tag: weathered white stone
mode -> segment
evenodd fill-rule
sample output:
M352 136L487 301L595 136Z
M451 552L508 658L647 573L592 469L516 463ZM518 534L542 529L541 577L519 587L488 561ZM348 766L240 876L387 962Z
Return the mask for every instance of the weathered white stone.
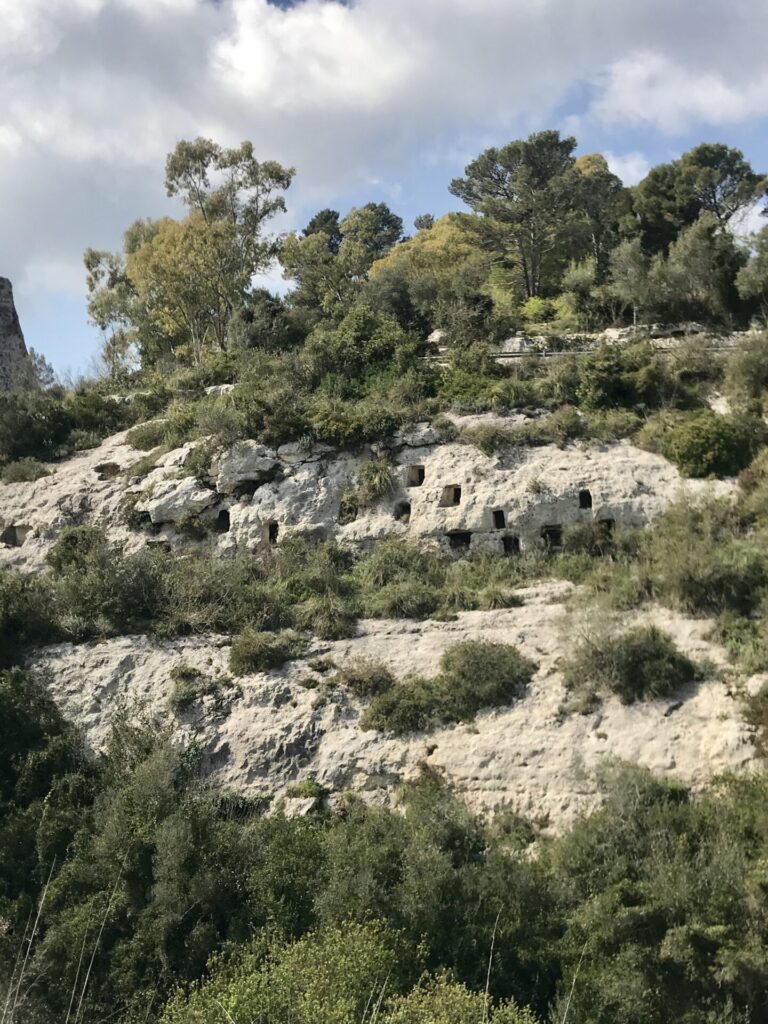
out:
M231 393L234 389L235 385L231 383L223 383L225 384L213 385L205 388L205 394L211 396L220 396Z
M361 467L378 452L372 448L336 453L324 446L285 445L275 453L254 442L241 442L223 454L214 469L218 493L189 478L178 479L195 441L159 457L155 467L139 481L129 469L144 458L119 435L52 468L54 474L33 482L0 486L0 533L8 526L28 527L22 547L0 546L0 563L39 568L63 526L73 522L85 522L104 527L110 539L133 551L148 542L147 533L127 529L122 504L140 491L139 510L147 510L155 523L175 522L184 512L208 511L214 503L230 513L230 531L211 535L205 543L225 554L250 550L268 541L273 523L281 540L292 532L366 546L388 534L449 549L454 531L468 532L471 549L502 550L504 536L518 537L522 550L540 545L543 527L614 519L617 526L645 526L677 499L733 493L736 481L684 480L667 460L623 442L608 444L576 443L565 447L517 448L490 457L461 440L439 444L430 430L417 429L392 442L393 484L391 491L369 506L361 504L354 522L339 524L342 495L359 487ZM503 428L525 422L523 414L453 416L457 429L487 425ZM461 486L459 505L444 505L444 492L452 486ZM592 508L580 509L579 491L590 490ZM504 512L503 529L494 520L494 512ZM173 546L183 546L184 539L168 534ZM420 466L424 476L420 486L413 485ZM102 466L113 467L107 479ZM256 487L249 497L248 482Z
M201 486L192 476L178 481L170 481L155 488L152 493L151 497L137 502L136 510L148 512L152 522L158 524L174 522L185 513L198 514L211 506L216 498L215 492Z
M224 494L232 494L242 485L262 482L275 472L280 464L274 453L264 446L249 439L237 443L219 457L216 468L216 486L218 491Z
M236 687L228 675L228 641L213 636L158 643L145 638L119 638L96 644L55 646L38 652L32 664L65 714L81 725L93 749L104 746L114 717L123 707L141 707L155 722L172 724L178 737L194 738L203 745L212 783L256 797L279 796L294 782L312 778L334 793L351 789L373 803L388 803L398 782L416 776L426 762L478 811L490 812L506 805L558 830L599 803L598 771L611 757L636 762L699 789L721 772L751 770L756 764L752 728L743 722L741 701L721 679L712 678L684 689L671 699L642 701L628 707L609 697L591 714L560 713L566 693L559 667L575 628L565 603L575 588L566 582L551 582L518 591L523 606L499 611L461 613L453 622L363 621L355 638L334 642L314 641L305 658L274 672L240 679ZM410 673L434 675L443 651L467 638L512 643L540 666L527 693L514 705L480 712L475 721L401 738L359 728L364 703L340 687L323 697L310 662L320 654L341 665L350 658L364 657L385 663L400 680ZM713 623L656 608L626 615L625 624L653 622L670 634L681 649L693 659L726 665L727 653L709 640ZM169 701L173 687L170 672L181 661L219 681L220 697L174 716ZM315 689L301 685L311 677Z

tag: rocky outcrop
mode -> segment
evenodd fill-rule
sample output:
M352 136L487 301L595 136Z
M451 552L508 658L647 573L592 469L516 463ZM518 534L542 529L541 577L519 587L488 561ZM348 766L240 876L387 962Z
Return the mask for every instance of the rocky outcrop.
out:
M211 783L255 797L280 797L292 783L312 778L335 794L351 790L373 803L389 803L399 782L417 774L425 765L439 774L478 811L491 812L506 806L557 832L598 803L600 768L614 757L643 765L699 789L721 772L749 770L755 763L751 728L743 722L740 699L717 674L668 698L625 706L612 696L587 714L563 713L564 687L559 664L571 645L575 625L565 604L574 588L566 582L549 582L517 591L522 606L497 611L461 613L451 622L363 621L355 638L333 642L314 641L305 658L276 671L233 680L228 672L229 640L214 635L160 643L146 638L123 638L79 646L59 645L38 653L32 664L65 714L82 727L94 750L106 743L111 724L122 709L138 709L159 725L170 725L179 738L194 739L202 746ZM325 689L315 658L341 666L350 658L366 657L386 664L399 679L411 673L433 675L446 648L469 638L515 644L539 666L527 693L514 705L481 712L474 721L401 738L359 728L364 703L343 688ZM681 650L698 661L725 666L727 653L708 639L713 625L658 608L625 616L624 623L653 622L672 635ZM181 664L193 667L215 683L196 701L174 710L172 670Z
M24 383L29 371L29 365L26 346L14 302L11 281L0 276L0 392L12 390Z
M310 449L291 443L274 450L250 441L240 442L217 457L204 483L184 471L193 443L163 455L144 477L132 476L131 467L144 459L120 434L54 468L52 475L33 482L0 486L0 534L12 527L4 544L0 538L0 563L35 569L44 565L45 555L64 526L74 522L101 525L111 539L131 550L161 539L173 548L191 543L174 526L186 514L197 516L208 537L194 542L226 556L251 551L294 534L335 540L362 549L389 535L457 552L485 550L511 554L561 542L563 528L580 523L599 523L605 529L647 526L678 498L731 493L734 481L684 480L667 460L625 442L606 444L581 442L565 446L519 447L488 456L468 442L442 442L433 427L422 425L395 437L387 449L335 452L321 445ZM383 455L391 464L391 488L374 502L355 498L364 464ZM472 416L459 421L459 426L508 425L522 417ZM154 533L129 528L125 510L128 504L153 527Z

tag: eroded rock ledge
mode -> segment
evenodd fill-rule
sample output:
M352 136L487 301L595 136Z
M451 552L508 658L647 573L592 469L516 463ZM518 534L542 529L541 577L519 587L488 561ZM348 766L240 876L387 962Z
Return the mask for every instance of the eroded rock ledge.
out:
M159 725L171 725L176 736L200 741L212 783L254 796L277 797L293 782L312 777L336 794L349 789L376 803L390 802L397 784L429 764L477 811L492 812L506 805L557 832L598 802L597 772L611 757L641 764L699 789L721 772L747 770L755 763L751 728L742 720L741 702L722 678L704 681L671 698L625 706L611 697L591 714L561 713L565 693L558 665L570 649L572 624L565 604L574 587L565 582L549 582L519 591L522 606L498 611L461 613L453 622L363 621L355 638L336 642L314 641L305 658L276 671L233 680L228 671L228 639L211 636L165 642L129 637L80 646L60 645L40 651L31 662L65 715L81 726L94 750L105 743L113 717L122 709L141 710ZM340 666L351 657L366 657L385 663L399 678L411 673L434 674L443 651L465 639L484 639L513 644L540 666L527 693L516 705L482 712L475 721L403 738L360 729L359 718L365 704L340 687L325 695L317 687L323 678L310 663L321 655ZM706 639L712 624L657 608L626 617L626 623L653 621L672 635L682 651L698 660L708 659L716 666L726 664L726 652ZM215 691L180 711L171 708L172 670L180 664L192 666L217 683Z

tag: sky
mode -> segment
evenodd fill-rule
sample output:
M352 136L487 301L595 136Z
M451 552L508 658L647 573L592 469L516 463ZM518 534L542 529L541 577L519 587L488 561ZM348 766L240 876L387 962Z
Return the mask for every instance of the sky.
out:
M768 29L767 0L321 0L0 0L0 275L11 278L27 343L45 355L59 372L86 370L100 344L99 332L87 322L84 248L118 249L123 231L137 217L181 214L163 186L165 156L180 138L207 136L229 146L250 138L260 159L274 159L297 168L279 231L301 228L320 207L345 210L368 201L386 201L410 225L417 214L459 208L447 186L480 151L549 127L577 137L579 153L601 151L628 185L637 182L652 164L672 159L702 141L720 141L742 149L757 171L768 171L768 64L763 55ZM268 283L281 286L278 269Z

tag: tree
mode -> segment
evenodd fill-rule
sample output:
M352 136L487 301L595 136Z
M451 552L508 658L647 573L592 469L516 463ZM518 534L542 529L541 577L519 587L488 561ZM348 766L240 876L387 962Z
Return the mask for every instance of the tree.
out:
M701 210L701 203L686 185L678 161L654 166L646 176L632 191L632 200L635 220L633 229L638 232L645 251L651 254L665 253L683 228L694 223Z
M340 227L340 215L337 211L330 209L324 209L314 215L302 232L303 237L307 237L313 234L322 233L328 237L328 248L332 253L337 254L343 238Z
M700 213L706 212L714 216L720 229L725 229L730 219L757 199L766 189L766 178L754 172L739 150L720 144L703 144L682 155L679 160L655 166L633 190L633 205L636 222L645 250L650 253L666 253L681 231L694 224Z
M650 300L649 279L650 261L643 249L640 238L623 240L611 253L609 259L609 282L606 288L609 294L617 299L626 307L632 308L633 322L637 323L639 313L647 308Z
M180 197L191 213L182 220L137 221L125 232L123 252L113 253L89 249L85 252L90 318L105 333L104 356L113 372L128 362L137 351L143 363L150 364L171 356L199 358L207 345L226 347L231 316L244 302L254 275L270 264L278 248L278 239L263 234L266 221L286 208L282 191L288 188L295 172L272 161L258 163L249 141L234 149L224 149L211 140L180 141L166 161L166 194Z
M479 217L472 224L482 244L519 269L526 297L538 296L556 284L559 269L568 256L565 241L573 224L579 180L573 155L577 140L570 137L561 139L558 131L545 131L530 136L527 140L514 141L501 148L491 147L468 165L463 178L454 179L449 190L464 201Z
M684 154L679 163L681 176L685 187L701 209L715 216L721 229L725 228L732 217L754 202L766 189L768 182L765 176L755 173L741 151L721 144L708 144L704 143Z
M763 319L768 318L768 226L757 233L752 240L752 250L747 263L742 267L737 276L736 283L740 296L745 299L758 300Z
M294 305L314 312L316 321L324 314L342 316L348 311L359 293L375 260L383 257L402 236L402 220L383 203L369 203L353 210L340 222L335 211L324 210L314 216L301 236L294 234L285 238L280 255L285 277L298 285L290 297Z
M230 317L234 309L242 303L250 282L250 276L240 262L234 227L226 221L207 222L200 214L196 213L179 222L168 218L160 222L153 237L129 255L126 264L126 274L134 289L143 313L164 339L169 339L173 353L179 356L187 347L193 361L198 363L206 348L225 349Z
M251 276L268 265L276 254L278 243L274 238L262 237L264 223L287 208L282 193L289 187L295 174L294 168L286 168L274 161L258 162L254 156L252 142L245 141L238 148L224 149L211 140L199 138L193 142L181 140L167 159L165 184L168 196L179 196L188 208L199 213L207 225L219 222L227 223L233 228L230 236L239 264L239 273Z
M593 262L595 281L599 283L606 278L609 254L618 242L620 220L627 212L630 203L629 192L618 177L610 171L605 157L597 153L579 157L573 165L580 175L578 195L578 204L581 215L579 219L579 235L583 234L586 244L586 253Z
M431 229L435 223L435 217L431 214L422 214L415 217L414 222L414 226L417 231L426 231Z
M649 285L655 308L669 318L697 317L712 321L725 321L737 305L736 278L745 256L736 248L732 234L720 230L716 216L704 211L693 225L683 230L670 247L668 257L657 255L652 262L649 277Z

